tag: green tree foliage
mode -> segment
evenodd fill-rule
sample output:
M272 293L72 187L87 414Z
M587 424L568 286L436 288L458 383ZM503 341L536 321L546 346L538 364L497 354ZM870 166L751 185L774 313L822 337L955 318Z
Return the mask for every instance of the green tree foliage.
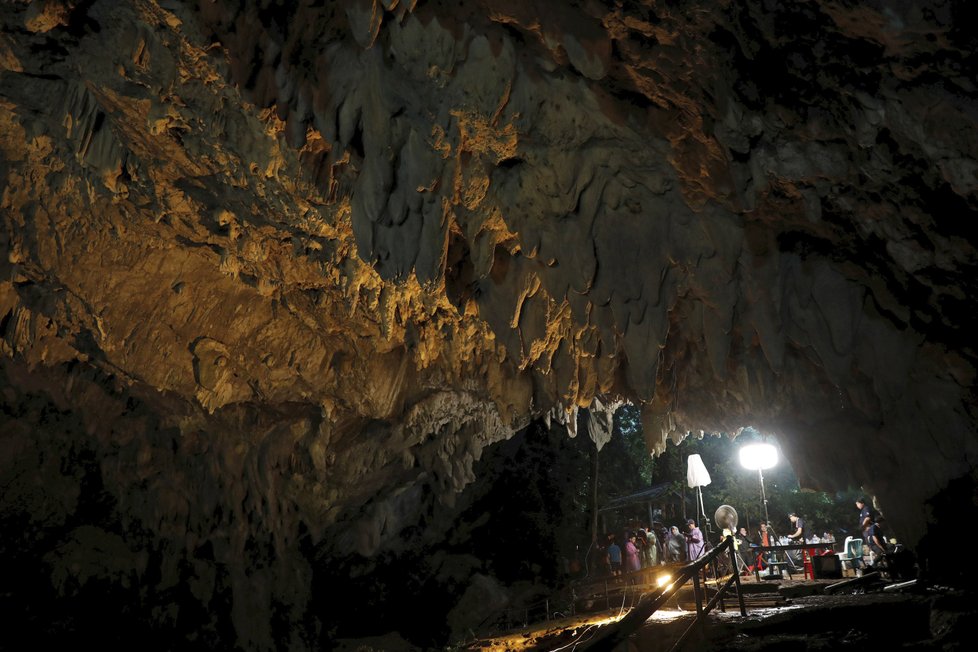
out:
M655 460L656 475L660 481L667 480L679 485L686 483L686 460L694 453L699 454L710 475L711 483L703 488L703 502L707 517L712 520L717 507L730 504L737 512L739 525L748 525L753 532L764 515L764 507L761 497L761 482L757 471L751 471L742 467L738 455L741 446L763 440L761 435L748 427L737 439L724 435L707 435L702 438L688 437L677 446L670 443L663 454ZM790 531L789 513L796 511L805 519L813 533L821 534L830 530L837 538L854 532L856 521L855 499L860 493L856 490L842 491L834 494L801 489L797 477L788 462L779 452L779 464L764 472L764 489L767 496L770 520L776 534L783 535ZM695 490L687 488L688 513L695 512ZM767 438L767 442L778 446L775 438Z
M755 430L747 428L736 440L726 435L707 435L701 438L689 436L679 445L669 444L663 454L651 460L644 449L640 452L634 447L626 448L631 454L642 457L641 485L621 493L629 493L651 484L670 482L677 493L685 495L686 513L693 517L697 510L694 490L686 486L686 466L689 455L699 454L711 476L711 484L702 488L704 507L708 518L712 520L717 507L723 504L731 505L737 511L740 523L755 531L764 513L758 472L744 469L739 462L738 452L742 445L763 440L778 446L775 438L764 438ZM849 490L833 494L802 489L788 461L779 454L779 464L764 472L764 487L768 502L768 512L772 526L778 534L788 534L790 526L787 514L795 510L805 519L812 533L831 531L838 537L854 533L857 518L854 501L860 492ZM620 434L618 426L615 433L627 441L630 436L644 442L637 408L625 405L616 416L616 425L622 423Z
M464 552L484 561L486 571L505 582L534 581L546 584L555 583L562 575L562 559L574 559L583 543L585 550L589 539L590 493L590 452L595 447L585 435L570 439L562 426L545 427L542 422L536 422L517 435L486 450L474 469L482 482L472 484L458 500L465 508L458 520L457 540L464 543Z
M601 463L609 470L601 479L599 487L599 495L606 499L633 492L651 485L654 467L654 462L647 450L642 429L639 410L633 406L627 405L616 411L614 417L612 439L601 449Z
M572 560L582 560L591 548L592 521L595 507L607 506L611 501L665 483L674 491L652 501L654 508L663 508L663 525L680 525L685 514L696 515L695 491L686 486L686 461L689 455L698 452L711 475L712 483L703 488L704 508L711 521L718 506L728 503L738 511L739 521L754 532L763 513L757 472L742 468L737 457L740 446L761 436L748 431L735 441L725 436L689 437L678 446L670 444L663 454L653 459L647 452L638 409L626 405L614 415L612 438L598 452L587 430L587 414L580 414L577 437L569 438L564 425L536 423L511 439L486 449L475 470L483 482L472 484L458 500L463 511L448 546L454 553L470 555L481 561L483 569L506 582L533 580L550 585L562 581ZM855 491L835 495L801 490L789 464L784 460L764 474L770 516L777 534L788 533L788 512L797 510L819 534L831 528L838 538L856 526ZM633 524L648 525L649 501L640 499L623 507L602 511L598 534L617 533ZM595 455L598 473L595 479Z

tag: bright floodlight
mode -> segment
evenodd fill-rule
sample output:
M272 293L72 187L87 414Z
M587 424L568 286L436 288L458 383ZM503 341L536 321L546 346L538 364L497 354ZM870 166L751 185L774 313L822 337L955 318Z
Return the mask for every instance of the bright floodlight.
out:
M752 470L761 470L770 468L776 465L778 460L777 450L774 445L763 443L744 445L739 451L739 457L741 465L747 469Z

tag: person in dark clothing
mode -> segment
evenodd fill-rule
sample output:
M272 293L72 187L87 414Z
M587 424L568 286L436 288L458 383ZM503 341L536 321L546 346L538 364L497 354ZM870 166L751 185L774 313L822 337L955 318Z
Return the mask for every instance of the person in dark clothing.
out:
M750 536L745 526L740 526L734 536L738 554L743 563L744 572L748 573L753 571L753 566L755 562L752 547L756 545Z
M808 537L807 527L805 521L797 513L793 512L789 515L789 519L793 528L795 528L792 533L788 535L788 538L792 540L792 543L805 543Z
M788 537L792 544L801 544L806 543L808 536L807 526L804 520L797 513L793 512L789 514L789 519L794 530ZM798 565L802 563L803 559L802 551L797 551L793 550L787 552L789 558L793 564Z
M869 506L864 498L861 497L856 499L855 504L859 512L859 521L858 530L861 534L864 541L864 545L870 546L869 535L869 530L876 519L876 514Z
M615 539L611 538L608 548L608 557L612 576L617 576L621 575L622 569L622 552L621 548L617 543Z
M868 533L867 536L869 549L872 555L877 561L881 559L884 554L888 551L888 546L884 532L881 524L883 521L883 517L878 517L867 529Z

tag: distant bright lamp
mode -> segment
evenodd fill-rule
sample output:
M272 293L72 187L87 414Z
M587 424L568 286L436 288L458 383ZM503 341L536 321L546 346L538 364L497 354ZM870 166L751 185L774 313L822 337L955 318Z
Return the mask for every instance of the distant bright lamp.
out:
M743 446L739 451L739 457L741 465L748 470L760 470L772 468L778 463L778 456L776 447L770 444L760 443Z
M769 522L768 506L762 470L774 467L778 461L777 447L766 443L744 445L739 452L740 464L748 470L757 470L760 482L761 497L765 518Z

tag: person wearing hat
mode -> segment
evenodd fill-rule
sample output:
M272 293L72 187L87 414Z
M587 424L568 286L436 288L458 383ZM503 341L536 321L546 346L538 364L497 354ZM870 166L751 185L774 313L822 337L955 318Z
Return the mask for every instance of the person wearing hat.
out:
M705 542L701 532L694 519L687 519L687 526L686 540L687 548L687 558L691 561L701 557L705 551Z

